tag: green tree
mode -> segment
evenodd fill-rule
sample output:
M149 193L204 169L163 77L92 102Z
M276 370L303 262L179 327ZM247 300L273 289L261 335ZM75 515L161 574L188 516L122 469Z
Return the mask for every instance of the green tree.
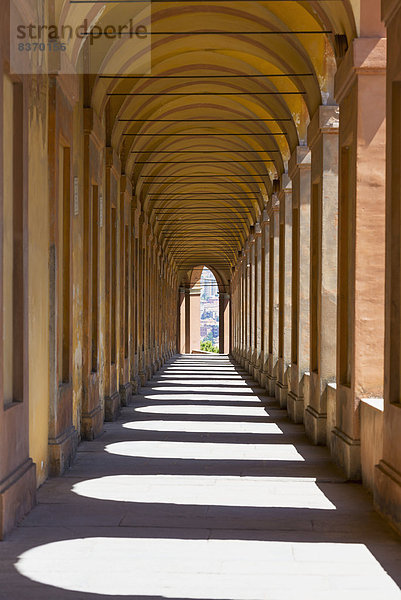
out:
M217 353L219 352L219 348L216 346L214 346L211 340L206 340L201 342L201 350L211 352Z

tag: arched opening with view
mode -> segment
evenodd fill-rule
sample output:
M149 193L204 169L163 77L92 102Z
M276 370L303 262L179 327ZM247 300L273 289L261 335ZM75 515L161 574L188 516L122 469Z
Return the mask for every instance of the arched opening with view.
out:
M178 315L179 327L177 328L179 352L183 354L201 352L201 342L210 341L207 350L225 354L230 352L231 327L230 322L230 281L223 275L210 265L203 264L195 266L183 275L179 289Z
M200 347L201 351L206 351L219 353L219 293L216 279L212 272L205 266L202 271L200 283L201 288L200 301Z

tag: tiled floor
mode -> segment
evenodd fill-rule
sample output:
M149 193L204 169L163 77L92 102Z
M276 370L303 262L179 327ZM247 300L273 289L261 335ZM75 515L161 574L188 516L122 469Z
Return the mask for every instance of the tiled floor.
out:
M327 449L312 446L304 436L303 427L289 422L284 411L224 356L177 356L135 399L135 404L124 409L119 422L106 424L104 434L94 442L81 444L75 465L64 477L50 480L39 490L37 507L0 547L0 598L8 600L78 600L107 598L265 600L382 600L401 599L401 541L373 510L370 498L360 485L347 483L330 462Z

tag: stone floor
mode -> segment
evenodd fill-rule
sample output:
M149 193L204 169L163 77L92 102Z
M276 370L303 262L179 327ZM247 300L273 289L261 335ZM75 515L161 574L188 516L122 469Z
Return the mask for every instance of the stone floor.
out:
M8 600L76 600L108 598L259 600L401 599L401 547L400 540L373 509L370 497L359 484L347 483L331 463L326 448L312 446L304 436L303 427L289 422L284 411L225 356L194 356L175 357L135 399L135 403L124 409L118 422L105 424L103 435L94 442L81 444L75 466L62 477L48 481L39 491L37 507L0 547L0 598Z

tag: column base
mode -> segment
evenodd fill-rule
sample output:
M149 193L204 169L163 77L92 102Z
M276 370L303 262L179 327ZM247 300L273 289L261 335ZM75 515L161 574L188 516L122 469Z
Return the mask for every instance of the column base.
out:
M375 469L374 506L401 534L401 474L382 459Z
M287 397L287 411L290 418L294 423L300 424L304 422L304 396L298 396L290 391Z
M55 438L49 438L48 442L49 448L49 476L59 476L72 465L78 446L78 434L74 427L72 427Z
M102 432L103 420L103 412L100 404L89 413L82 415L81 422L81 438L85 440L91 441L98 436Z
M260 376L260 383L261 387L265 388L267 390L267 379L268 373L267 375L266 371L262 370Z
M291 366L285 362L284 358L279 358L277 365L277 379L275 391L275 397L279 400L280 408L285 409L287 408L287 403L289 388L288 384L291 379Z
M312 406L308 405L305 411L304 416L304 422L306 434L309 439L316 445L326 445L326 429L327 413L318 413Z
M139 376L136 376L131 382L131 384L132 396L137 394L140 387L140 381Z
M148 379L147 374L145 370L141 371L140 371L138 375L139 377L140 385L143 386L145 385Z
M361 481L361 451L360 440L353 439L337 428L333 428L330 442L332 457L335 462L342 470L348 479L354 481Z
M272 374L267 373L266 376L266 388L268 393L270 397L274 398L275 396L275 391L277 379L276 377L271 375Z
M36 503L36 467L32 460L29 458L10 475L0 483L0 541L4 538L33 507Z
M254 371L254 376L253 374L255 381L256 381L260 384L261 384L263 371L259 368L255 368Z
M119 388L121 406L127 406L130 404L132 396L132 386L131 382L127 382L129 383L121 384Z
M280 408L285 409L287 408L287 406L288 386L278 381L275 386L275 396L277 400L278 400L280 404Z
M118 391L116 391L110 396L105 397L104 401L105 407L105 421L110 422L115 421L119 415L120 409L120 395Z

